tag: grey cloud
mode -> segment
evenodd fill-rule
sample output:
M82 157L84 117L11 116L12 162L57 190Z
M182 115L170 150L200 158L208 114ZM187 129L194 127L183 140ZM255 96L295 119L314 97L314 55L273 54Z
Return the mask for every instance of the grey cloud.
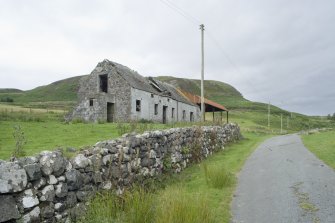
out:
M0 35L0 87L14 87L27 89L71 76L88 73L93 69L97 62L107 58L126 65L144 75L171 75L189 78L200 78L200 34L199 27L178 14L158 0L145 0L141 1L119 0L110 1L106 0L91 1L75 0L70 1L4 0L0 9L0 27L2 31ZM233 85L248 99L266 102L270 100L275 104L304 114L326 114L335 112L334 90L332 85L334 81L335 62L335 32L333 28L335 2L330 0L319 1L307 0L266 0L244 1L227 0L193 1L187 0L171 1L205 24L205 74L207 79L216 79ZM211 39L209 35L213 36L222 47L224 52ZM234 63L232 65L224 54L228 55Z

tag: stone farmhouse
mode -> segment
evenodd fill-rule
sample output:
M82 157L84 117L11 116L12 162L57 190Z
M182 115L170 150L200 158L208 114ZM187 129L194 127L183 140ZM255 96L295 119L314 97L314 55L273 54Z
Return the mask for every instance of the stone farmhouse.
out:
M110 122L126 122L132 120L141 120L141 119L164 123L182 121L187 122L200 121L200 110L199 106L189 100L173 86L159 81L151 77L145 78L127 67L117 63L108 60L104 60L97 65L91 74L81 79L78 94L79 103L75 108L69 118L72 119L79 118L88 121L96 122L100 120Z

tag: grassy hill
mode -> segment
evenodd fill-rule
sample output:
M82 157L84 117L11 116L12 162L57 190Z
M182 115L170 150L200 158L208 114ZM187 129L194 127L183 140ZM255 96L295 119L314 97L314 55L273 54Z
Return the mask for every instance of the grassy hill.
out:
M3 88L5 89L0 89L0 93L19 93L24 92L22 90L11 88Z
M228 84L219 81L209 80L204 80L205 97L207 98L221 104L225 106L230 110L255 110L262 111L267 109L267 104L257 102L253 102L248 100L244 98L240 92L232 86ZM168 83L178 88L183 89L193 94L200 95L200 80L179 78L168 76L161 76L156 78L160 80ZM275 106L271 107L272 112L277 113L289 113Z
M82 76L77 76L55 82L45 86L41 86L31 90L25 91L21 91L17 89L0 89L0 99L5 99L10 98L15 101L11 104L29 107L67 110L71 109L76 102L77 98L77 91L79 87L79 81ZM231 120L239 123L247 127L255 127L263 129L267 128L267 104L258 102L253 102L245 99L241 93L231 85L222 82L211 80L205 80L204 84L205 90L205 97L223 105L229 109ZM275 106L271 106L271 128L278 130L281 124L280 116L282 115L284 120L283 125L287 129L294 131L310 128L330 126L330 122L319 117L311 117L304 115L287 111L279 108ZM168 76L161 76L156 78L172 85L194 94L200 95L200 80L179 78ZM208 119L212 119L212 114L208 114Z
M43 108L48 107L61 107L68 108L72 106L76 102L77 98L77 93L79 86L79 81L82 76L77 76L54 82L48 85L38 87L31 90L26 91L22 91L17 89L0 89L0 99L10 98L14 100L14 104L27 106L30 107L39 107Z
M205 80L204 83L205 93L205 97L221 104L228 108L230 115L230 120L238 123L245 129L254 131L255 130L268 131L268 121L267 116L268 108L268 104L257 102L253 102L245 99L241 93L231 85L222 82L210 80ZM272 105L271 109L270 126L272 130L276 132L280 131L282 118L282 122L283 130L291 132L307 129L321 127L328 127L334 125L328 120L326 120L321 117L311 117L297 113L293 113ZM162 81L169 83L178 88L183 89L194 94L200 95L200 80L179 78L167 76L156 77ZM212 120L212 114L208 113L206 117L207 120Z

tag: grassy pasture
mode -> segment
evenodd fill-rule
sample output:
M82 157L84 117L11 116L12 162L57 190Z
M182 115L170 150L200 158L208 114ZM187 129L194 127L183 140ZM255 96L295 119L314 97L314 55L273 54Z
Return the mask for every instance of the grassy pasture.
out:
M318 158L322 160L328 165L335 169L335 131L328 131L324 132L320 131L322 132L317 132L312 134L306 135L302 135L302 138L305 145L309 150L315 154Z
M68 124L56 121L40 122L31 121L27 122L23 121L0 121L0 159L8 159L10 156L15 146L15 142L13 136L14 126L19 125L25 134L25 137L28 143L23 147L27 155L32 155L44 150L53 150L59 148L65 149L69 147L80 148L93 145L99 141L115 138L120 136L126 132L130 132L134 131L141 132L152 129L161 129L171 127L161 124L150 124L140 123L136 124L114 123L92 124L86 123L70 123Z
M8 104L0 104L0 112L9 113L17 112L30 113L58 113L63 114L67 112L68 111L58 109L54 109L38 108L29 108L21 106L14 105Z

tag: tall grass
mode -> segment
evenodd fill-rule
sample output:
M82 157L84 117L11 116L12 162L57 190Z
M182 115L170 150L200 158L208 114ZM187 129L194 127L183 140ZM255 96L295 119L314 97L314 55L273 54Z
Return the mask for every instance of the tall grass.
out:
M158 193L147 192L143 189L139 188L135 190L125 192L124 194L119 196L112 192L104 193L97 195L92 201L85 216L79 221L82 222L94 223L107 222L142 223L195 223L212 222L212 216L208 201L205 196L200 194L192 195L186 192L186 190L179 186L171 186L162 191L162 193L156 194Z
M79 221L82 222L94 223L109 222L115 222L148 223L153 222L154 216L154 194L145 192L145 190L141 189L137 189L132 191L127 191L122 195L118 195L114 192L110 192L102 193L96 196L92 201L90 205L87 214Z
M95 223L106 222L118 222L114 220L120 218L120 214L122 209L122 201L115 193L105 192L107 193L103 193L97 194L92 202L91 202L86 214L79 222Z
M234 182L235 178L233 174L225 169L225 168L219 165L207 165L207 163L205 162L201 165L203 170L206 182L207 185L210 186L214 188L221 189L225 187L231 186Z
M211 211L209 207L209 202L203 194L189 194L184 188L179 185L166 188L159 198L158 201L158 205L155 218L155 223L196 223L213 222L213 217Z
M132 192L127 192L125 195L125 204L124 211L126 214L126 222L139 223L141 223L152 222L152 221L154 217L155 203L154 198L154 194L149 193L144 191L144 189L140 188Z

